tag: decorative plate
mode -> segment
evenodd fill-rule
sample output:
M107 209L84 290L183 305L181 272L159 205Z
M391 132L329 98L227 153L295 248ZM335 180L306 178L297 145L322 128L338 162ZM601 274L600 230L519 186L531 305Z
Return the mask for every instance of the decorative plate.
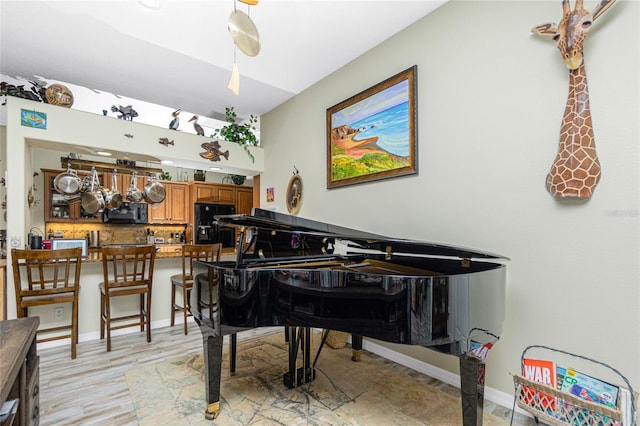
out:
M295 173L290 179L287 187L286 196L286 203L289 213L293 214L297 214L300 208L302 196L303 187L301 178L299 174Z

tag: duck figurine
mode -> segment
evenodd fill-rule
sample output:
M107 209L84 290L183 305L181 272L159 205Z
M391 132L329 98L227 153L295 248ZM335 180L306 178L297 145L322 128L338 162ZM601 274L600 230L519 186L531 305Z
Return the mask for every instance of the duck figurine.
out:
M178 117L181 111L180 108L172 113L173 118L169 125L169 129L174 130L178 130L179 124L179 117Z
M196 133L197 134L201 136L204 136L204 130L202 126L198 124L198 119L200 118L196 115L194 115L189 121L189 122L194 121L193 126Z

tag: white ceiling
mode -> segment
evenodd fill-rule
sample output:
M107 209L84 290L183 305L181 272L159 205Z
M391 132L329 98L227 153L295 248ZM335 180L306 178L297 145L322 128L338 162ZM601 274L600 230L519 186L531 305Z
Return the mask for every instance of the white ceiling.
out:
M255 57L247 57L238 49L236 56L241 76L239 97L227 89L234 57L234 45L226 25L234 6L234 0L213 0L203 1L181 0L161 1L158 9L150 9L133 0L107 1L72 1L0 0L0 73L15 78L55 80L199 114L204 117L223 119L225 106L234 106L239 116L260 115L272 109L429 13L448 0L379 1L279 0L260 0L259 4L250 8L239 1L236 8L249 14L260 34L261 52Z

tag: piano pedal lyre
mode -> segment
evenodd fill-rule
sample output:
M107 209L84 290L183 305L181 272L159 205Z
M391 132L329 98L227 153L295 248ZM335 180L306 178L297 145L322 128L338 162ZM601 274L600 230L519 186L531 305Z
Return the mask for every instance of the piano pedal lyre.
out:
M297 387L315 380L315 370L314 365L311 365L311 327L305 327L287 326L286 331L288 334L289 358L289 371L283 375L283 381L286 387L290 389ZM301 350L303 361L302 367L297 366L298 351Z

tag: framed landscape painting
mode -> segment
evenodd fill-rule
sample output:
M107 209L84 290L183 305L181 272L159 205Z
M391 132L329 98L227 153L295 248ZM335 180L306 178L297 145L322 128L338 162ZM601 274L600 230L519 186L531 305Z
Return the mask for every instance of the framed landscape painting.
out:
M327 127L327 188L332 188L417 173L416 79L417 65L393 76L382 82L351 97L328 109L326 113Z

